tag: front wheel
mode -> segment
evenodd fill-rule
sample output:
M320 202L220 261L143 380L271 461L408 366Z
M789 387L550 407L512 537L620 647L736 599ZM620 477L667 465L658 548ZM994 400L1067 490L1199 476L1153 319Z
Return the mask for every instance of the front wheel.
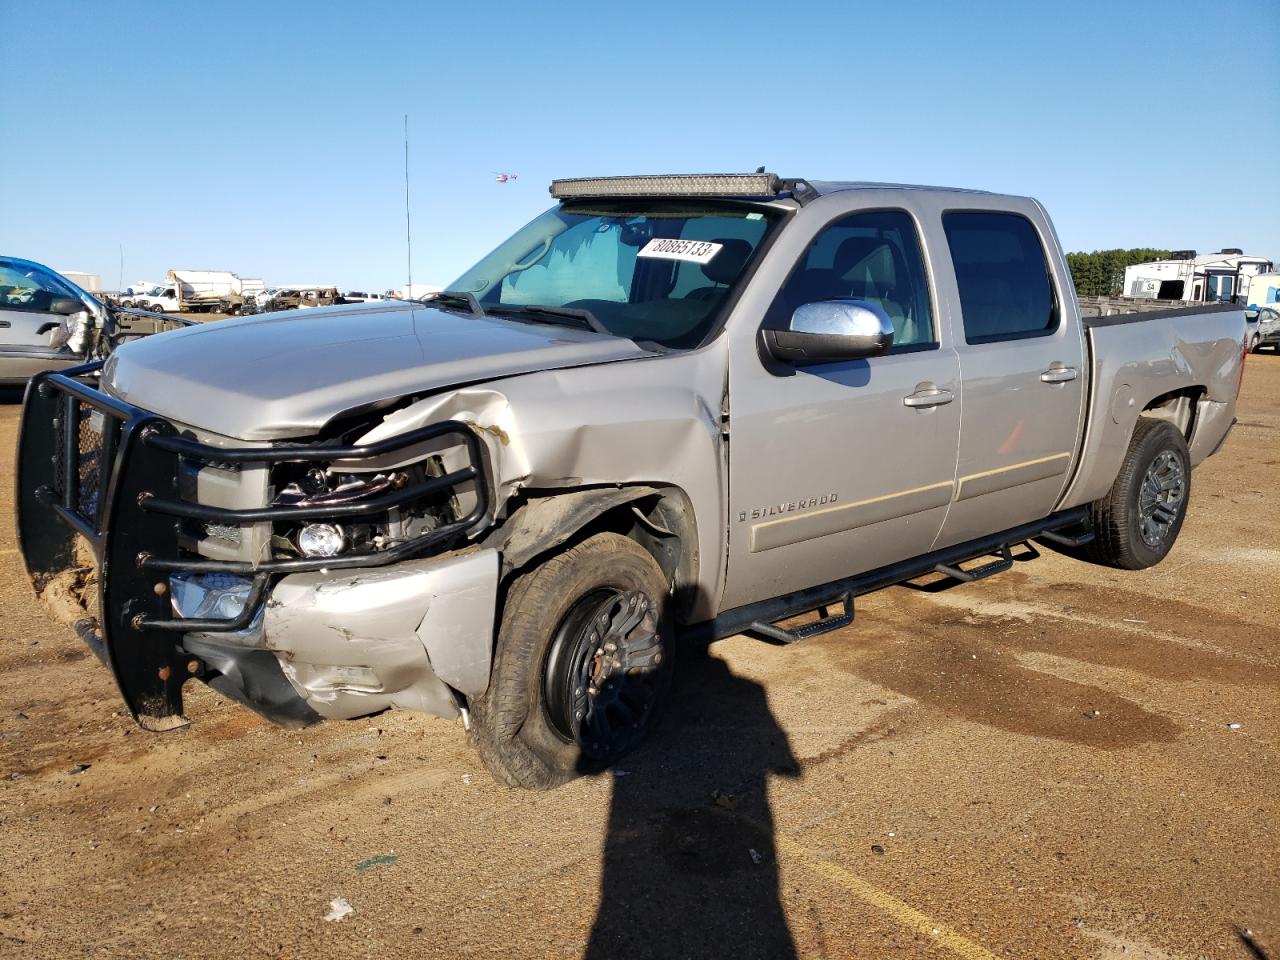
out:
M608 767L634 748L648 735L669 687L673 662L673 638L668 608L669 590L666 578L652 556L634 541L612 532L590 537L520 576L511 586L504 606L489 689L472 703L471 737L486 765L496 778L509 785L535 789L552 789L578 774Z
M1181 530L1191 492L1191 470L1187 445L1182 433L1168 421L1140 418L1110 494L1090 506L1095 539L1085 547L1088 558L1100 563L1126 569L1143 569L1157 564L1168 554Z

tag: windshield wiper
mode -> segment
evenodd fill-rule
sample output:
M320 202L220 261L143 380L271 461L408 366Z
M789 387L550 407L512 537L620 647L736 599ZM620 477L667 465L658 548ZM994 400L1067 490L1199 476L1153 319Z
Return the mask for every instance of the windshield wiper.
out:
M540 317L549 318L541 321L555 323L564 320L572 321L572 325L606 335L613 336L615 335L589 311L585 309L542 305L490 305L489 312L495 314L506 313L515 314L533 319Z
M426 304L437 303L443 303L447 305L465 307L475 316L483 317L486 313L473 293L462 291L440 291L419 302Z

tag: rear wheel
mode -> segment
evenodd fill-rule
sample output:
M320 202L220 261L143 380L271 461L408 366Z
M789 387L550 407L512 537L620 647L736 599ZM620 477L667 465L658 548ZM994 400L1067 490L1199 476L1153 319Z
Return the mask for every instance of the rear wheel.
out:
M489 689L473 701L471 735L484 762L497 779L512 786L549 790L580 773L604 768L635 748L650 731L670 684L673 657L666 577L651 555L632 540L617 534L602 532L559 554L514 581L505 603Z
M1191 472L1188 449L1181 432L1167 421L1140 418L1116 480L1108 496L1092 504L1091 509L1095 540L1086 546L1086 555L1096 562L1127 569L1142 569L1159 563L1169 552L1181 529L1191 492Z

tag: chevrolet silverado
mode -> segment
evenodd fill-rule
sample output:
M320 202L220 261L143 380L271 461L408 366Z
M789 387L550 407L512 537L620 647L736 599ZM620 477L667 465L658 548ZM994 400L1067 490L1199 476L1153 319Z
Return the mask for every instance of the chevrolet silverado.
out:
M182 685L196 678L287 727L401 708L461 719L491 772L506 783L543 789L612 763L644 739L668 694L678 638L704 641L743 632L787 644L849 623L859 594L931 574L965 582L996 574L1046 545L1131 571L1159 563L1174 545L1191 499L1192 468L1216 451L1233 425L1246 329L1241 309L1206 305L1141 313L1080 307L1052 223L1037 200L968 190L791 179L760 173L559 180L551 185L556 203L430 300L345 308L239 318L127 344L101 363L37 377L27 389L17 482L20 543L33 584L108 665L134 718L152 731L184 725Z

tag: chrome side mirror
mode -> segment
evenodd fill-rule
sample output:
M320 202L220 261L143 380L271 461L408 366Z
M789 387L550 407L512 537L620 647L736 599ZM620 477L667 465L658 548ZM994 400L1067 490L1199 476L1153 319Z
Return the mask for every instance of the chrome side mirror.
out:
M793 364L815 363L859 359L882 355L889 351L893 344L894 330L892 321L879 305L862 300L832 300L805 304L795 309L787 330L763 330L762 335L766 350L776 360Z

